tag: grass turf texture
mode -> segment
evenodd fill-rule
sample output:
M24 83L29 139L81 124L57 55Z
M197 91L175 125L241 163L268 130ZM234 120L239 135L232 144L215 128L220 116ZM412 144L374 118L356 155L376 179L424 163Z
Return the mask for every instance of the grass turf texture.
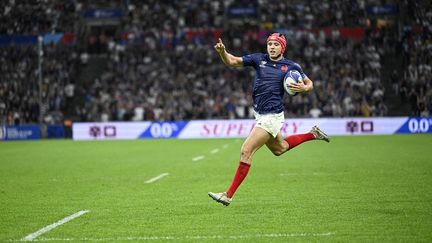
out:
M123 141L62 141L0 142L0 241L20 240L27 235L81 210L91 211L36 238L36 240L51 239L106 239L102 241L156 240L209 241L232 240L246 242L264 240L284 242L289 241L388 241L432 241L432 135L395 135L382 136L334 137L330 145L320 141L308 142L279 157L274 157L265 146L256 153L248 176L237 192L232 204L228 208L216 203L207 196L208 191L223 191L228 187L236 169L242 140L238 139L203 140L145 140ZM170 175L150 184L144 184L146 180L166 172ZM197 161L191 159L204 154L204 159ZM219 153L211 154L213 149L220 149Z

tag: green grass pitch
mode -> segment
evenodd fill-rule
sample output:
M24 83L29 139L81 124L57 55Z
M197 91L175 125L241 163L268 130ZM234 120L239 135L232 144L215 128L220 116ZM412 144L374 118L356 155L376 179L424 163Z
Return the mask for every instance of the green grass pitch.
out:
M34 241L72 242L93 241L131 242L136 241L224 241L249 242L260 241L283 242L291 241L370 242L432 242L432 135L394 135L379 136L334 137L329 145L321 141L308 142L279 157L274 157L265 146L256 153L249 174L237 192L231 205L226 207L213 201L207 195L208 191L224 191L230 183L238 163L240 149L243 139L185 140L82 141L50 140L27 142L0 142L0 242L18 242L24 237L79 211L90 210L85 214L36 237ZM168 175L152 183L144 182L164 173ZM192 160L203 155L200 160Z

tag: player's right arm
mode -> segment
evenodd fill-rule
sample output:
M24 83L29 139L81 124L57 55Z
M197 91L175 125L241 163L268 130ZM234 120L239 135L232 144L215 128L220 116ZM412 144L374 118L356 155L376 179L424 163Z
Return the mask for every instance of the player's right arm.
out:
M231 54L227 52L223 43L221 39L219 37L218 41L214 47L215 49L218 53L225 65L232 68L237 67L242 67L243 65L243 61L242 57L238 57Z

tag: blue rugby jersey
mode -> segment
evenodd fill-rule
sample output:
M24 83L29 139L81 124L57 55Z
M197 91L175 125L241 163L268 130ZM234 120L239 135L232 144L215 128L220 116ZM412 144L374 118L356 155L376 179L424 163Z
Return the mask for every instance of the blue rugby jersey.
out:
M286 73L291 70L298 70L304 79L305 75L300 65L286 58L283 58L278 61L272 61L267 54L261 53L255 53L253 54L242 56L244 66L251 66L255 68L256 74L253 83L253 107L256 112L260 114L277 113L283 112L284 108L283 101L283 97L285 92L283 86L283 81Z

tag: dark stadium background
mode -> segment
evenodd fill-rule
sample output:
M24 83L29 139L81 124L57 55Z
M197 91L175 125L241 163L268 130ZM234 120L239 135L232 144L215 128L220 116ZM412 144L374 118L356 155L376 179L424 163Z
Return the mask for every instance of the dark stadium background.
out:
M72 122L95 121L173 121L197 119L234 119L251 117L251 69L230 70L223 65L212 48L218 37L222 37L228 50L238 55L265 50L265 38L270 32L279 31L285 34L288 40L286 56L299 62L315 84L315 90L309 94L286 98L286 118L312 117L429 116L432 111L431 67L432 41L431 32L432 10L430 1L370 1L364 0L342 1L243 1L239 0L161 1L106 0L102 1L31 1L0 1L0 14L0 123L4 125L41 124L66 126L66 136L70 136L69 128Z

